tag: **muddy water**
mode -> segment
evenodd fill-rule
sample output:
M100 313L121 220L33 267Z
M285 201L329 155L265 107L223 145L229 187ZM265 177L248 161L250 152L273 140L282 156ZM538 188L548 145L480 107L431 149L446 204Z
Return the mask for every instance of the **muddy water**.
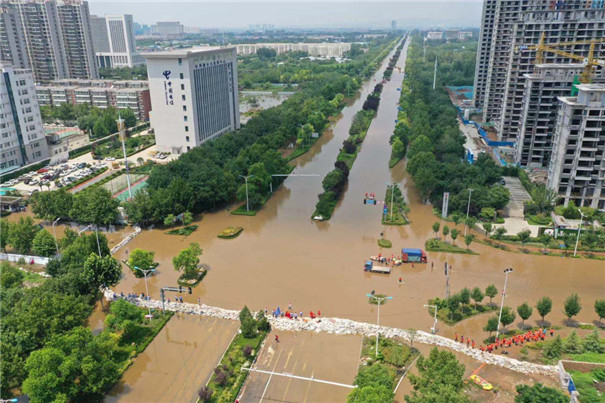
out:
M236 322L227 320L189 316L174 316L125 373L120 381L111 391L104 401L109 402L166 402L170 401L187 402L195 402L199 388L205 385L237 330L238 326Z
M429 330L433 319L423 307L428 299L445 294L444 261L453 265L450 284L453 293L465 286L483 288L494 282L500 290L504 282L503 268L512 267L516 270L509 277L506 304L514 307L526 300L534 305L539 296L548 295L554 300L553 312L546 318L554 324L562 324L564 298L573 292L578 292L585 307L578 317L579 321L588 322L597 319L592 308L595 299L605 296L605 263L586 259L569 259L508 253L479 244L471 246L481 255L475 256L429 253L429 264L398 266L390 276L364 273L362 267L365 259L379 251L376 243L381 231L394 243L393 252L402 247L424 247L424 242L433 235L430 225L436 221L431 206L421 204L418 193L404 171L403 162L389 171L388 164L390 149L388 142L394 128L402 73L396 71L384 88L379 112L372 124L350 176L348 188L331 221L316 223L310 220L324 175L331 170L343 140L347 137L351 120L376 82L372 79L362 87L361 96L345 109L331 132L322 137L309 153L297 159L295 173L314 173L321 177L289 177L256 217L233 216L226 211L205 215L198 220L199 229L187 238L165 235L162 230L146 230L125 248L131 250L136 247L153 250L160 265L158 273L148 280L151 296L159 299L159 287L176 285L178 274L172 269L171 259L191 242L199 242L204 251L202 259L212 269L192 295L185 295L185 301L196 302L198 298L208 304L237 310L246 304L253 309L284 307L291 301L296 310L324 312L328 315L370 322L376 321L376 307L368 304L365 294L372 290L396 297L381 308L381 323L391 326ZM364 192L375 192L380 200L385 191L385 182L401 183L411 208L411 225L385 228L380 224L381 207L362 205ZM119 291L145 292L144 282L125 270L123 281L115 288ZM481 329L486 321L482 318L460 323L467 336L479 339L486 336ZM242 235L232 240L221 240L215 237L223 228L232 225L245 227ZM452 335L457 329L439 325L440 335ZM403 68L405 64L404 52L397 64ZM375 77L381 78L385 63ZM404 284L396 283L399 276L403 277ZM535 324L535 316L528 321Z

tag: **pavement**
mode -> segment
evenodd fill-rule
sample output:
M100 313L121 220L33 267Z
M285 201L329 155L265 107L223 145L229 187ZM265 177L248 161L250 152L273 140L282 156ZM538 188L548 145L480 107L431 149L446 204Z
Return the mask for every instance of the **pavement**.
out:
M531 201L531 197L525 189L518 178L514 177L504 177L505 185L509 190L511 195L510 200L503 210L505 218L505 223L500 225L495 225L495 227L505 227L508 235L514 235L521 231L528 230L530 231L532 236L534 237L538 235L539 226L528 224L524 217L524 201Z

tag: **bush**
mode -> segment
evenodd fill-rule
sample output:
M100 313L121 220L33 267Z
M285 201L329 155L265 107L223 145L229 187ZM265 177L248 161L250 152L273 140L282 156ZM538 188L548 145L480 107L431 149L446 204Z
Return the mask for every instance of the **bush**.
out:
M212 395L213 395L213 391L210 387L206 386L203 386L198 392L198 396L202 402L206 403L211 401Z
M245 357L250 357L250 354L251 356L253 350L252 346L248 345L246 345L242 350Z

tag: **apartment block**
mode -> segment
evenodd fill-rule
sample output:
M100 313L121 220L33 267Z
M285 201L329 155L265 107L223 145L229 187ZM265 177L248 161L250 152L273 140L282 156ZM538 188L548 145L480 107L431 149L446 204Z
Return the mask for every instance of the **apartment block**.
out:
M0 4L0 36L2 40L0 47L1 57L17 68L31 68L36 82L42 83L68 77L79 78L98 78L98 70L94 57L88 3L81 0L3 0Z
M99 67L117 68L124 67L132 67L144 64L144 60L137 51L134 30L134 24L132 15L106 15L103 17L91 16L91 24L93 35L93 40L97 63Z
M14 69L10 64L0 64L0 173L8 172L29 164L49 158L49 152L36 95L34 80L31 71L26 69Z
M54 81L48 85L40 85L36 87L38 101L40 105L58 106L63 103L69 103L73 105L86 103L103 109L111 107L118 109L130 108L140 120L148 120L151 107L150 93L147 82L141 81L86 80L63 79Z
M571 200L578 206L586 206L605 210L605 84L583 84L577 86L578 96L560 97L561 106L559 110L556 127L553 152L548 171L547 187L557 192L567 206Z
M152 35L155 35L163 37L178 37L184 35L184 26L180 22L176 21L170 22L158 22L151 27Z
M487 82L488 70L491 58L491 49L492 39L495 23L496 0L483 0L482 18L479 36L476 63L474 83L474 94L473 105L477 108L482 108L484 102Z
M442 31L432 31L427 33L426 38L428 40L442 40L444 36L444 32Z
M240 127L239 111L237 64L236 47L206 47L147 53L142 54L147 63L152 110L151 117L151 126L155 131L157 145L159 150L179 154L183 153L209 140Z
M256 54L257 50L262 48L273 49L279 54L286 52L293 52L297 51L306 52L311 56L322 57L342 57L345 53L351 49L351 43L342 43L266 43L244 44L237 44L236 46L238 54L243 55Z
M536 64L534 73L524 75L525 85L519 132L516 139L516 162L524 167L544 168L548 167L553 144L553 140L559 105L558 97L572 95L573 80L584 70L580 64Z

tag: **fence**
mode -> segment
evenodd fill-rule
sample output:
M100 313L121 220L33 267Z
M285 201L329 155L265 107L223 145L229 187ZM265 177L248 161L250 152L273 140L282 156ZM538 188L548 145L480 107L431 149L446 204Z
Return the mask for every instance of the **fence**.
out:
M29 265L33 260L33 263L42 265L46 266L51 258L46 257L27 255L0 253L0 260L18 263L22 258Z

